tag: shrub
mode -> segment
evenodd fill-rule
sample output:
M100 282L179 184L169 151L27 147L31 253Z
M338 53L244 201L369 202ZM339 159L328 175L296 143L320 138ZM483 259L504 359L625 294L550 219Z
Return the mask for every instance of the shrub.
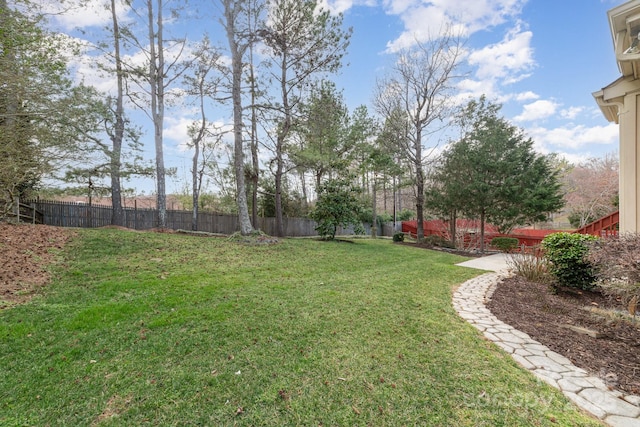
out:
M636 234L630 234L614 238L602 239L593 244L587 257L596 267L596 272L599 286L604 294L620 300L627 308L630 314L634 315L640 298L640 236Z
M403 242L405 237L404 233L402 232L398 232L393 235L393 241L396 242Z
M338 226L346 227L353 224L356 234L363 234L362 225L359 218L361 211L361 207L358 201L358 196L359 190L351 185L351 181L344 179L331 179L321 185L315 208L311 213L310 217L317 222L316 230L322 238L329 240L334 240Z
M373 213L371 208L367 207L368 208L362 208L360 213L359 218L361 222L371 224L373 220ZM386 223L393 222L393 218L392 215L386 212L377 212L376 217L376 221L378 225L382 225Z
M595 285L596 277L593 265L587 258L589 247L589 243L597 240L597 237L589 235L562 232L558 233L553 233L545 237L542 242L542 246L546 258L549 262L549 270L556 280L557 285L570 287L585 290L591 290Z
M505 253L511 252L518 247L519 241L517 238L507 237L496 237L491 240L491 246L496 248L502 252L507 252Z
M406 221L410 220L416 216L415 212L411 210L405 209L404 209L397 214L397 220L400 221Z
M393 218L391 214L384 212L377 214L377 220L378 224L382 225L388 223L393 222Z
M534 253L513 253L508 256L507 263L511 270L517 275L525 278L530 281L545 284L552 284L552 279L549 272L549 263L540 250L534 250Z

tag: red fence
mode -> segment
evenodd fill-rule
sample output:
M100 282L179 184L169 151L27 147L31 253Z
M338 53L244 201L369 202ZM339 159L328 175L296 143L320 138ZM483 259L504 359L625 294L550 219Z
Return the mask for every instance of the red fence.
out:
M590 234L602 237L617 235L618 230L619 218L619 211L616 211L593 222L575 231L576 233L585 234Z
M499 233L496 227L490 224L485 224L485 245L488 246L494 237L510 237L517 238L520 246L532 247L539 245L548 234L564 230L542 229L515 229L508 235ZM456 241L462 242L464 249L472 249L480 246L480 222L473 220L462 219L456 221ZM616 211L585 226L572 232L584 234L590 234L602 237L616 235L619 221L619 212ZM435 235L451 241L449 224L440 220L423 221L424 237ZM417 236L417 221L402 221L402 232L409 234L413 237Z
M520 246L524 245L529 247L538 245L546 235L559 231L561 230L520 229L514 229L511 233L507 235L499 233L496 227L490 224L485 224L485 245L488 247L492 239L496 237L510 237L517 238ZM471 249L480 247L480 226L479 221L467 220L458 220L456 226L456 240L462 243L465 249ZM424 233L425 237L433 235L441 237L447 240L451 240L449 225L446 222L438 220L432 220L430 221L424 221ZM402 224L402 231L414 237L417 235L417 221L404 221Z

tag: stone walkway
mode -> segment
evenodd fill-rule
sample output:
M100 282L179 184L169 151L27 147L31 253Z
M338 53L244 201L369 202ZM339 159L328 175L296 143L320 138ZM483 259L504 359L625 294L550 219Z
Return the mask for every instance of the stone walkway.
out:
M486 308L485 303L492 294L499 280L507 275L504 269L498 272L485 274L463 283L453 295L453 304L460 316L472 324L483 333L485 337L493 342L512 356L514 360L541 380L559 389L573 402L579 407L589 412L609 425L616 427L640 427L640 396L627 395L615 390L610 390L604 381L573 365L571 361L534 340L526 334L500 321Z

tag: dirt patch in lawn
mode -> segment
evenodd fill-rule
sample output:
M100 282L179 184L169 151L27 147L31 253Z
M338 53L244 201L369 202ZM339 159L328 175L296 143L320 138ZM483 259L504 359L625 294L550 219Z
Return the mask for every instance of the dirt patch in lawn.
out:
M604 380L610 387L640 396L640 317L634 322L620 303L607 298L598 292L581 291L570 289L561 289L557 294L553 294L546 285L530 282L520 277L511 277L500 283L487 306L497 318L525 333L554 351L570 359L575 365Z
M56 249L61 249L74 233L64 228L50 226L23 224L16 225L0 222L0 310L29 300L38 288L48 283L50 277L48 266L54 258Z

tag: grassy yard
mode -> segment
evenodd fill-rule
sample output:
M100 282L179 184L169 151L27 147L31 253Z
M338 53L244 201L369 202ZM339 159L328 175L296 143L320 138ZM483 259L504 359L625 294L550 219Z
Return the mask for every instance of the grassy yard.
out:
M225 239L101 229L81 231L65 252L52 285L30 303L0 312L0 425L130 426L134 425L267 426L559 426L601 425L576 410L560 393L539 382L457 316L451 305L452 288L480 272L455 266L461 257L396 245L387 240L334 243L288 239L274 246L246 246Z

